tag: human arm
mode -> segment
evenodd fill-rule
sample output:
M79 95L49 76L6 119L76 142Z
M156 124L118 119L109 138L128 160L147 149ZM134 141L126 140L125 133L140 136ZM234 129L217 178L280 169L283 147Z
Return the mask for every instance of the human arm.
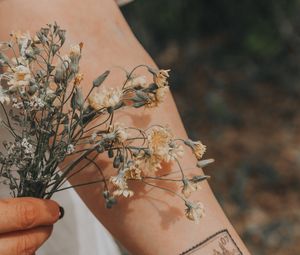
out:
M198 226L184 218L184 203L169 193L143 185L135 185L134 189L136 194L131 200L122 200L111 210L104 209L100 185L93 185L76 189L82 198L96 216L112 233L118 239L131 251L135 254L175 254L185 250L205 239L222 229L227 229L243 253L247 254L246 249L224 214L214 197L206 181L201 189L193 195L192 199L199 200L205 205L206 215ZM140 64L145 64L156 67L153 61L132 34L128 26L113 1L104 0L74 1L61 1L55 0L50 2L43 0L39 1L29 0L25 3L19 0L7 0L1 3L0 18L10 22L1 22L1 36L18 29L34 31L45 24L55 20L67 29L70 42L84 41L84 51L81 64L83 73L85 74L84 89L88 90L92 80L100 73L107 69L113 69L111 76L106 82L112 86L119 86L124 78L124 73L114 67L119 66L129 70ZM148 111L141 110L122 112L118 117L122 122L142 128L146 128L152 124L168 124L176 136L186 138L187 136L170 93L164 103L159 108ZM95 179L98 175L97 170L91 167L70 180L74 184L88 182ZM181 162L185 169L194 167L195 163L191 153L187 152ZM110 171L110 164L105 158L100 158L98 162L106 171ZM201 173L199 169L190 169L190 174ZM145 74L141 69L140 74Z

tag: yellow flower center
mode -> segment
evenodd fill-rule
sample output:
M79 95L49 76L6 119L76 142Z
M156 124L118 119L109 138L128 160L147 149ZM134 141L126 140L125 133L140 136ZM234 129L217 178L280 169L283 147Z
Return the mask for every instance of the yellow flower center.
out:
M16 77L17 79L17 81L23 81L25 78L25 73L17 73Z

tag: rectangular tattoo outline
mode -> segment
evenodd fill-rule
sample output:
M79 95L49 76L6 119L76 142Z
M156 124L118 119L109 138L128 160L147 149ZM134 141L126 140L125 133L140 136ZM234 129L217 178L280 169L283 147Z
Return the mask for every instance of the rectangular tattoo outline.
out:
M204 240L197 244L185 251L179 254L180 255L187 255L195 249L200 248L200 246L201 246L207 242L211 240L217 236L223 233L226 233L229 237L232 242L237 249L240 254L241 255L243 255L242 251L240 249L237 245L236 243L227 229L223 229L215 233Z

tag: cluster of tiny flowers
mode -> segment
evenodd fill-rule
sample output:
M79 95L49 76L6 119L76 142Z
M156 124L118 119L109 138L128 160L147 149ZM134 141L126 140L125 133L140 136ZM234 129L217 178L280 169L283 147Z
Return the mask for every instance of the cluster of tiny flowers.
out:
M34 152L32 144L30 144L28 140L25 138L24 137L21 143L22 148L23 147L25 155L26 154L30 154L32 157Z
M193 141L189 139L186 140L176 139L173 135L168 127L160 126L153 126L143 134L144 139L143 141L144 147L142 148L137 146L132 150L134 154L131 158L131 160L120 166L120 159L117 155L114 161L116 168L119 168L118 174L109 178L114 187L113 196L119 196L130 197L134 195L134 191L130 189L129 181L147 179L147 176L154 176L158 170L162 168L162 162L179 162L180 158L184 155L184 144L193 144L194 146L189 146L196 157L199 163L204 161L201 159L204 153L205 147L200 141ZM207 179L209 176L193 176L191 179L183 175L182 182L182 188L181 192L186 206L186 214L187 218L196 222L199 223L200 218L204 217L204 206L199 202L194 202L187 200L193 192L197 191L200 187L200 182ZM123 129L124 134L121 136L127 138L122 140L122 145L126 148L127 141L131 141L133 135L125 129ZM199 157L199 152L201 151L201 157ZM114 139L118 140L115 134Z
M151 108L159 106L164 100L169 90L169 70L157 70L145 65L141 65L126 73L123 84L117 88L105 87L106 78L110 75L110 71L106 71L98 76L90 85L81 85L84 81L84 77L80 70L79 65L84 43L73 44L65 56L60 53L66 39L66 31L55 23L42 28L33 37L28 33L12 32L10 41L0 43L0 104L5 115L1 122L1 126L7 129L11 136L11 141L2 141L7 153L0 153L0 175L10 186L13 196L32 196L49 199L54 193L66 188L61 188L67 179L79 173L92 164L103 178L98 181L102 188L106 207L110 208L121 198L129 198L135 195L131 182L139 182L171 192L184 202L186 217L198 223L205 210L201 203L188 200L193 192L200 188L200 183L209 177L205 175L188 176L180 163L186 148L191 150L195 157L195 166L202 168L214 161L210 159L202 159L207 147L200 142L175 137L170 128L157 123L146 130L126 125L115 121L117 111L122 108ZM181 178L175 179L181 186L181 191L171 190L155 183L170 181L166 175L162 177L158 174L166 162L180 169ZM110 158L114 173L107 173L100 167L98 156L104 153ZM135 71L139 68L143 68L148 76L137 76ZM57 171L60 165L62 171ZM87 185L90 183L83 183L79 185ZM6 57L13 54L12 58ZM88 89L83 92L83 87Z

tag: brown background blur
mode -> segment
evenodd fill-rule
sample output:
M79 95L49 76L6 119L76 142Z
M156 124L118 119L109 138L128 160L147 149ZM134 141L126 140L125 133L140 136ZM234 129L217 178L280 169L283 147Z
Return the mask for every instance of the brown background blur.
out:
M138 38L154 58L161 68L171 68L171 89L188 132L191 138L200 138L208 147L207 157L216 158L216 163L206 169L206 173L212 176L210 183L219 201L235 227L253 254L258 255L300 255L300 100L300 0L227 0L136 0L122 10Z

